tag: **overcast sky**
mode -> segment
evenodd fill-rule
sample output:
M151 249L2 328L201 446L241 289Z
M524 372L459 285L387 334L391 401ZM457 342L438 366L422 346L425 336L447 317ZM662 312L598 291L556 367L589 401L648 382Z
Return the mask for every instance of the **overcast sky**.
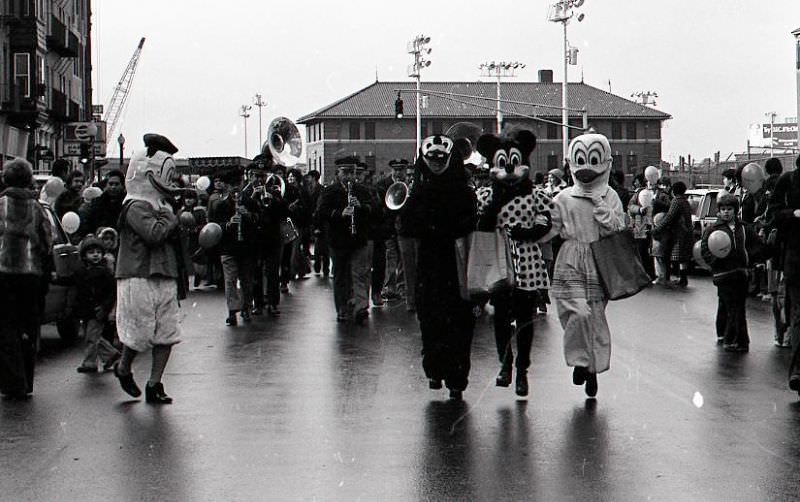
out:
M547 21L547 0L441 1L407 0L400 2L306 0L297 2L174 0L93 1L93 28L94 102L106 105L141 36L147 37L124 115L113 137L122 132L126 138L126 156L140 145L144 132L165 133L180 149L180 157L244 155L244 119L239 115L241 104L252 104L256 92L264 95L263 128L278 114L294 120L373 83L377 74L381 81L409 80L405 70L413 58L406 51L406 43L420 33L431 37L431 65L423 74L423 81L481 81L478 65L484 61L515 60L527 64L514 81L537 81L537 69L553 69L556 82L563 81L562 24ZM583 22L572 21L568 27L570 43L580 49L578 66L570 66L570 81L580 81L608 91L627 98L636 91L657 91L656 108L672 115L663 132L663 157L670 162L687 153L700 160L718 150L724 159L729 153L745 151L749 124L764 122L767 111L794 118L797 107L794 40L790 32L800 26L800 0L587 0L579 10L586 15ZM258 110L254 105L247 123L248 158L259 149Z

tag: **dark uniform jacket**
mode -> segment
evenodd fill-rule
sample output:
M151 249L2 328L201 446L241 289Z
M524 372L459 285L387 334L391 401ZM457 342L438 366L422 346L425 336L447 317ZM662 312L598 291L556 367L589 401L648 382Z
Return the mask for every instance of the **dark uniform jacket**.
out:
M347 188L341 183L335 182L323 189L315 214L315 223L318 228L328 224L330 244L333 248L344 249L351 249L362 246L367 243L370 226L377 210L374 206L374 200L367 188L357 183L353 183L352 188L353 195L358 199L361 205L354 210L355 234L351 232L352 217L341 214L347 205Z

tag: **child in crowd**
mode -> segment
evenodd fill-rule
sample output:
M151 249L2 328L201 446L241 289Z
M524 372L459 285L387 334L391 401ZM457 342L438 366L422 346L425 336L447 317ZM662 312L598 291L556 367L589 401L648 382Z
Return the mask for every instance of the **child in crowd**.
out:
M85 266L77 275L76 280L78 300L78 317L85 322L85 338L87 346L84 360L76 370L81 373L93 373L98 371L98 357L103 363L103 369L108 371L120 356L120 352L102 336L104 330L108 322L109 315L114 307L116 300L116 280L104 261L105 249L101 240L90 234L83 239L80 246L80 254Z
M107 267L108 267L112 274L115 272L117 249L118 247L118 233L114 228L109 227L105 227L98 229L97 234L100 239L101 239L104 251L103 258Z
M746 319L746 302L748 287L748 264L750 259L746 246L752 246L756 241L756 236L750 227L745 226L737 216L740 204L738 198L730 193L721 192L717 200L718 218L714 224L708 226L703 233L701 241L702 257L710 267L713 274L713 282L717 287L719 300L716 321L717 344L722 344L724 349L731 352L747 352L749 348L749 338ZM709 247L709 238L714 231L723 231L730 239L730 251L723 257L714 256Z

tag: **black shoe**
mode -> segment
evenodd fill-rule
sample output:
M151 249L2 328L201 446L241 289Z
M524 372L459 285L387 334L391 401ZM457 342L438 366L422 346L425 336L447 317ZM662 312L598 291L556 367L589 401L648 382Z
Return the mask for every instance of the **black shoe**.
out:
M592 397L596 397L598 389L598 385L596 373L588 373L586 377L585 392L587 396Z
M113 371L118 380L123 390L127 393L133 397L137 397L141 396L141 391L135 382L133 376L131 372L126 375L119 374L119 365L115 364L113 367Z
M516 377L516 387L515 391L518 396L527 396L529 392L529 387L527 379L527 375L525 370L518 370Z
M96 373L99 371L98 370L97 366L84 366L82 365L77 368L77 372L80 373Z
M151 386L152 385L147 384L145 390L146 403L157 404L171 404L173 400L165 393L162 382L159 382Z
M450 400L457 401L462 401L463 399L463 391L461 390L455 390L451 389L449 393L449 396Z
M583 385L586 381L587 377L586 372L586 368L581 366L574 367L572 379L574 385Z
M254 316L259 316L263 314L263 310L259 307L257 307L253 309L251 313Z
M496 378L496 386L501 387L509 387L511 382L512 376L512 369L510 368L503 367L500 371Z
M267 308L267 314L271 317L276 317L280 316L281 313L277 306L273 305L269 305Z
M247 310L243 310L240 315L241 315L242 319L243 322L248 323L252 321L251 313Z
M794 391L800 393L800 374L792 374L789 380L789 388Z
M226 317L225 323L228 327L229 326L233 327L238 326L238 322L234 313L233 315L227 318Z
M429 389L436 390L442 389L443 385L441 380L437 379L431 378L428 383L429 383Z

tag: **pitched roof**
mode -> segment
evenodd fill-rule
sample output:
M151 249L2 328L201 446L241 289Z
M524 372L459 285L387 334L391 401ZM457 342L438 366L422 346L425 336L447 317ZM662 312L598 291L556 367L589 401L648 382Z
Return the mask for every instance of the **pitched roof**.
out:
M402 91L405 118L414 117L416 106L415 82L376 82L331 104L298 119L298 123L307 123L315 120L329 118L395 118L394 105L398 89ZM423 82L420 88L438 94L429 94L427 107L423 112L426 117L451 118L481 118L490 119L495 117L496 82ZM663 120L672 118L669 114L637 103L583 83L569 83L568 96L570 109L579 110L585 107L590 118L633 118ZM501 87L501 99L547 106L509 103L504 103L501 108L508 117L516 113L544 117L561 117L562 83L516 82L502 82ZM491 98L487 100L472 97L464 97L456 94ZM580 111L571 111L570 116L580 117Z

